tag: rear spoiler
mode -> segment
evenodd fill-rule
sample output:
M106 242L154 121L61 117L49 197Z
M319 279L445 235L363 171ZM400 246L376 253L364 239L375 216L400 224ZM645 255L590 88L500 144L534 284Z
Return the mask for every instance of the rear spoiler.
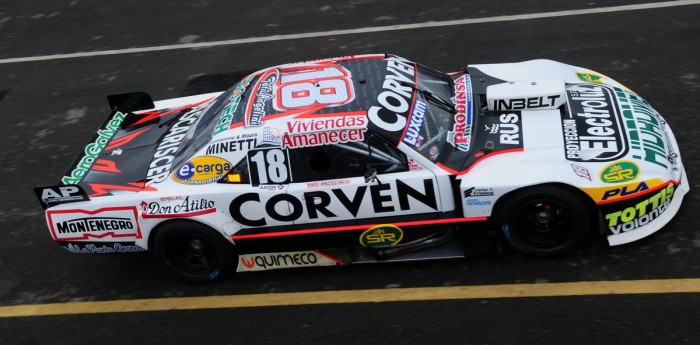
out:
M146 92L134 92L122 94L112 95L107 97L112 112L73 163L61 179L60 184L65 185L77 185L87 173L114 135L119 129L127 114L133 111L151 109L155 107L152 99Z
M85 201L90 200L83 188L77 185L59 185L57 186L34 187L34 191L42 206L45 210L49 207L65 203Z

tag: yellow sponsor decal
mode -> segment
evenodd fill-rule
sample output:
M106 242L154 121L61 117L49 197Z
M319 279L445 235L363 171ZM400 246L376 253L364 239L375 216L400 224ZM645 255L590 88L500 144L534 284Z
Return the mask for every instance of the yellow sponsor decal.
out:
M382 224L374 226L362 233L359 240L363 247L379 247L395 245L401 241L403 237L403 231L397 226L389 224Z
M636 163L629 161L618 161L608 165L602 169L599 175L601 181L605 183L620 183L635 180L639 176L640 172L640 168Z
M612 187L580 188L596 202L603 201L610 201L637 194L647 190L652 189L663 184L662 180L658 178L648 180L618 185Z

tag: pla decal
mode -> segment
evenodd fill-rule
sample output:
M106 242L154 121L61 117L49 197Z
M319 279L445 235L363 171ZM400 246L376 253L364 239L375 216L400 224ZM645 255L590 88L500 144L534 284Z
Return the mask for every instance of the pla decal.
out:
M624 156L628 151L626 133L612 90L605 86L592 84L574 84L567 89L569 112L562 112L562 120L565 148L565 156L567 160L581 162L591 161L600 162L612 161Z
M103 208L93 211L77 209L61 210L51 210L47 211L47 216L49 225L53 238L57 241L83 241L93 239L115 238L116 239L138 239L142 237L140 228L138 223L136 207L131 206L129 207L115 207Z
M619 200L624 198L626 199L632 196L643 193L648 190L653 189L663 184L662 180L658 178L643 181L624 184L612 187L581 188L583 191L591 197L594 201L604 203Z
M390 224L383 224L381 225L376 225L365 231L361 234L359 239L360 243L363 247L384 247L398 244L403 238L403 231L397 226Z
M635 180L639 176L640 172L640 168L636 163L629 161L619 161L610 164L603 168L600 173L600 178L602 182L607 183L620 183Z
M167 132L158 146L149 167L146 179L147 179L146 186L164 181L170 173L171 164L174 159L174 154L176 153L181 142L185 137L188 130L198 119L203 108L193 108L192 110L180 117L177 121Z
M317 251L301 251L297 252L264 253L254 254L243 254L239 255L239 260L237 272L254 271L260 271L273 269L302 267L323 266L333 266L339 264L339 262Z
M675 165L675 161L670 161L668 157L673 157L672 147L670 140L663 127L664 122L661 120L656 112L646 101L635 94L627 92L619 88L615 87L615 92L622 108L622 112L629 135L633 153L632 157L636 159L642 159L648 162L659 166L667 170L670 163Z
M447 141L458 149L463 152L468 152L471 144L472 110L472 87L470 77L467 73L465 75L455 80L455 108L457 112L454 116L455 123L451 131L447 131Z
M227 172L231 170L232 166L227 160L218 157L208 156L199 156L191 159L185 163L174 173L172 177L176 182L184 184L204 184L216 182L224 176Z
M250 75L237 84L230 98L229 97L229 102L222 113L215 127L214 135L228 130L233 118L234 114L238 107L241 100L242 95L253 79L255 75Z
M141 217L145 218L166 218L187 217L191 217L214 213L216 213L215 202L204 198L195 199L188 196L181 201L175 203L171 202L159 202L155 201L147 202L143 201L140 205L142 209Z
M610 232L615 235L634 230L649 223L659 217L668 207L674 194L676 185L670 182L666 187L662 188L652 195L620 211L606 213L605 216Z
M428 109L428 105L420 100L416 100L413 110L409 119L409 124L404 137L402 141L415 147L417 147L421 145L423 138L420 134L427 109Z
M61 179L62 183L67 185L72 184L77 184L85 176L114 135L118 130L126 115L120 112L116 112L112 119L108 121L103 129L99 129L91 142L85 147L82 157L72 169L69 175L65 176Z

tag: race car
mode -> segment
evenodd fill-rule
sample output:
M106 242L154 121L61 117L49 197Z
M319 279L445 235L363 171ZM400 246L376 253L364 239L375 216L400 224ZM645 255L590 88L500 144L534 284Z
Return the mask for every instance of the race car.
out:
M609 77L591 70L543 59L516 63L470 65L456 72L444 73L394 55L376 54L332 58L280 65L250 74L225 91L155 102L144 92L108 96L112 112L57 185L36 187L52 238L72 253L114 253L150 251L174 274L192 281L208 281L233 271L254 271L293 267L344 265L354 263L464 257L464 236L489 220L505 240L522 253L539 256L559 255L575 247L594 231L607 236L610 246L639 240L661 229L676 214L689 187L675 138L663 117L638 95Z

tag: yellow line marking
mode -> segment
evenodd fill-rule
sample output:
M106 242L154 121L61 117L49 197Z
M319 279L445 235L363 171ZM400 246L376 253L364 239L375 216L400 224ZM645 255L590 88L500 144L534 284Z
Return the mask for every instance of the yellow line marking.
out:
M209 309L331 304L399 302L421 301L541 297L607 295L694 293L700 292L700 278L684 279L640 280L557 283L438 287L330 291L260 294L143 299L22 305L0 307L0 318L109 313Z

